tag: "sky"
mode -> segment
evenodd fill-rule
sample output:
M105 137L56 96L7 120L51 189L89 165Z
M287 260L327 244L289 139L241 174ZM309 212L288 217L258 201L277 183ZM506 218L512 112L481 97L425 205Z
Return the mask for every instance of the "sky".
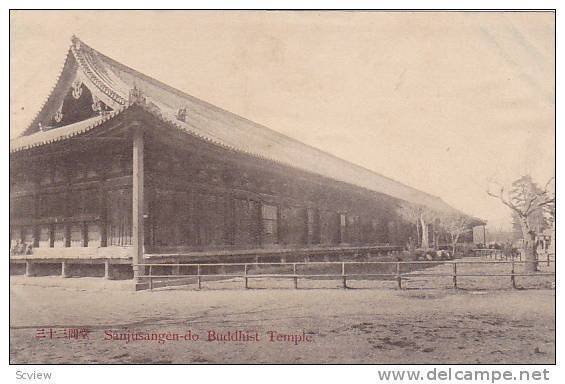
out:
M510 228L510 211L485 193L490 183L506 184L526 173L543 186L555 172L555 15L550 12L385 12L148 11L10 11L11 137L17 136L30 124L49 94L61 70L73 33L96 49L122 63L185 92L347 160L437 196L462 211L487 220L490 228Z

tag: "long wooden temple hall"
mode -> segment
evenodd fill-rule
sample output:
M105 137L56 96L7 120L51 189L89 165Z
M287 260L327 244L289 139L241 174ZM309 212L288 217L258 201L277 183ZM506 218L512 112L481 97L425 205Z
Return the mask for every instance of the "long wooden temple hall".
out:
M398 212L404 206L422 207L438 213L460 213L438 198L328 154L168 86L115 61L73 37L64 66L51 93L29 127L10 143L10 260L13 269L24 268L27 275L47 274L50 268L68 277L89 269L94 274L111 278L139 276L146 270L136 266L148 261L186 262L193 260L251 260L258 257L275 257L291 249L303 259L314 253L405 246L411 238L418 238L416 225ZM432 238L436 232L431 221L424 226ZM479 219L473 219L472 225L483 225Z

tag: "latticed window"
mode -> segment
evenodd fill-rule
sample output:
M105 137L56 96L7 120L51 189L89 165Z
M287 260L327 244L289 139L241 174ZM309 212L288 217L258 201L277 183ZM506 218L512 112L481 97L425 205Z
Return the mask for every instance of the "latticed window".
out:
M34 228L31 226L29 226L24 228L24 243L27 245L31 245L33 246L35 242L34 239L35 238L34 233Z
M98 224L96 223L88 223L87 226L87 243L88 247L99 247L101 244L101 239L100 228Z
M51 245L51 229L49 225L43 225L40 227L39 234L39 247L46 248L50 247Z
M81 224L79 223L74 223L71 225L70 232L70 243L71 247L82 247L83 245L83 229Z
M277 220L278 212L278 207L271 205L262 205L263 237L264 235L263 242L266 244L272 244L277 242L277 238L278 224Z
M118 189L114 190L108 191L107 200L107 238L108 246L124 246L131 245L132 237L132 227L131 223L132 213L132 200L131 189Z
M259 203L256 201L238 198L234 200L235 208L235 234L234 241L236 245L242 245L246 246L251 245L256 245L257 243L259 228Z
M320 224L320 213L317 209L311 208L307 208L307 223L308 239L308 243L313 244L319 244L320 242L321 231Z
M64 247L66 246L66 229L64 224L56 224L54 227L54 234L53 245L55 248Z

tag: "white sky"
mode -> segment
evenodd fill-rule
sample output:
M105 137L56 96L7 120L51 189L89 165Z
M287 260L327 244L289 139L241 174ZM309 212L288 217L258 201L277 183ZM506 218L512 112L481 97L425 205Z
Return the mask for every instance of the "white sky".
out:
M18 135L31 121L50 92L61 69L72 34L116 60L179 89L302 141L407 184L441 197L454 207L487 220L491 226L509 226L509 211L485 193L490 177L507 182L529 172L542 185L554 172L554 65L554 14L550 13L312 12L211 12L23 11L11 12L11 136Z

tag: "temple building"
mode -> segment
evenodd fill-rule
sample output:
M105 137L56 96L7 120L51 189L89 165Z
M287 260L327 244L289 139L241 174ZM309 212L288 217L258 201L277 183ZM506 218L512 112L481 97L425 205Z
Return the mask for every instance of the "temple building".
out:
M115 61L73 37L64 66L50 95L27 129L10 143L10 224L11 262L25 262L30 275L34 264L63 265L63 275L71 274L75 264L102 266L106 274L141 272L134 267L148 258L182 256L184 261L202 254L225 261L233 254L260 254L283 249L329 249L371 246L405 246L409 239L417 236L418 227L399 212L404 206L419 207L441 214L462 214L438 198L312 147L175 89ZM471 225L484 225L481 220L472 218ZM431 221L424 227L434 237Z

